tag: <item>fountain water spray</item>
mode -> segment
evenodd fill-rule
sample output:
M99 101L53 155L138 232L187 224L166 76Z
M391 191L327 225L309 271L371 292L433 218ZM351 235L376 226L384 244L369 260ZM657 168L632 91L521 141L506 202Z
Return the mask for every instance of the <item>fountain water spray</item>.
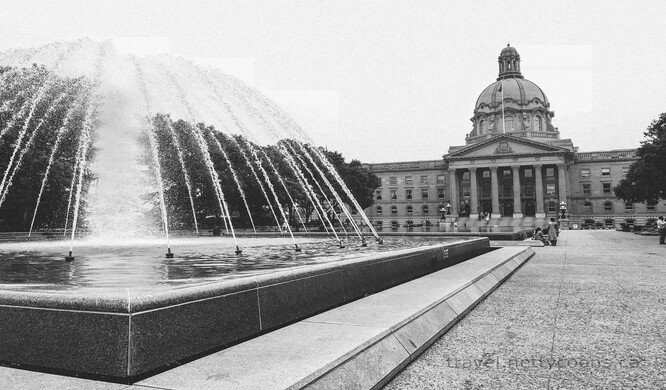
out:
M28 238L29 240L32 233L34 224L39 206L41 201L42 194L49 176L50 171L60 144L63 136L68 129L68 125L74 112L81 103L81 96L74 101L74 102L67 112L62 124L57 132L55 144L54 144L51 152L46 170L43 177L33 215L31 222ZM70 196L72 192L70 188ZM72 187L73 189L73 181L72 183Z
M251 213L245 194L237 175L236 171L233 166L226 152L213 132L211 128L208 129L210 137L214 140L214 143L223 156L228 166L234 180L238 188L252 226L254 233L256 233L256 229Z

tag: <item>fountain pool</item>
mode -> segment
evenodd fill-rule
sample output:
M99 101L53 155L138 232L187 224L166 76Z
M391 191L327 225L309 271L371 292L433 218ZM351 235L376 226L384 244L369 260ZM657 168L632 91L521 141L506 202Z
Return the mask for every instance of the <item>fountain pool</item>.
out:
M72 291L79 292L84 289L93 290L164 288L253 276L296 267L323 264L394 251L399 249L412 248L436 244L446 244L464 241L464 238L422 237L393 237L384 241L382 245L371 242L368 247L362 247L358 239L347 240L345 248L339 248L338 242L328 238L296 238L303 251L297 252L293 251L293 242L284 238L260 237L256 238L244 237L242 243L245 250L242 255L236 255L229 249L234 246L231 238L209 237L171 239L171 247L175 254L175 258L164 258L164 239L138 239L132 240L92 239L79 241L77 245L77 259L73 262L66 262L61 254L68 249L69 241L52 241L5 243L0 245L0 289Z

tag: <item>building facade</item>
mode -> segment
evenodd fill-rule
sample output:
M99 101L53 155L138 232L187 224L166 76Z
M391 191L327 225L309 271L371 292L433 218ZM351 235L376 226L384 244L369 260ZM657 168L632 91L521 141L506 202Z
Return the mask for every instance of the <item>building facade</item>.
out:
M507 46L499 53L499 78L481 92L475 104L470 133L466 136L465 145L451 146L441 160L368 164L369 168L381 178L381 185L376 191L374 204L365 211L376 226L387 227L418 225L433 225L449 218L466 218L470 221L478 220L479 215L489 214L491 218L518 221L528 217L538 220L561 216L563 210L572 226L592 222L610 227L632 219L639 223L666 212L666 202L638 205L615 198L613 189L626 174L635 157L635 149L588 152L579 152L570 139L561 139L559 130L551 124L554 113L544 92L534 83L523 77L520 66L520 57L515 48Z

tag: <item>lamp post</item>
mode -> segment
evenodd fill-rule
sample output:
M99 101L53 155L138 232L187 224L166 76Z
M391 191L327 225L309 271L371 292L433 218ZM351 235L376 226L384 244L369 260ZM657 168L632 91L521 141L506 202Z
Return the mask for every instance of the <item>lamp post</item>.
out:
M566 219L566 215L565 214L567 209L567 205L565 201L561 201L560 204L560 210L561 214L560 218L562 219Z
M451 213L451 207L452 207L450 203L447 203L445 207L447 211L447 214L450 215Z

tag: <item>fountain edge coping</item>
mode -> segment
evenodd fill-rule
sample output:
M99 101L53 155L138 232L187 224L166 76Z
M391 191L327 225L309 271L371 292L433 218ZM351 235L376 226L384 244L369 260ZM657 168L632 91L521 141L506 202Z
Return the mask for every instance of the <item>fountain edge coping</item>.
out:
M173 288L156 292L138 293L127 288L118 289L117 291L96 293L94 289L86 290L86 295L75 295L76 291L61 292L57 291L22 291L0 290L0 306L5 306L94 312L130 314L177 305L182 303L228 295L295 280L361 266L368 263L380 261L390 261L405 256L428 252L436 248L444 249L451 246L464 247L486 243L484 247L490 249L489 238L469 238L464 241L442 244L437 244L388 252L383 252L357 258L322 264L300 266L260 275L221 281L211 281L189 286Z

